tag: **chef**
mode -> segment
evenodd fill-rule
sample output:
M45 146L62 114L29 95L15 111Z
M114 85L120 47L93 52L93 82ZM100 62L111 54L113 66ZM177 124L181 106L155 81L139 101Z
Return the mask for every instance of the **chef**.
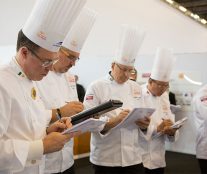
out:
M139 143L141 144L142 150L143 155L142 156L143 164L145 169L145 173L162 174L164 173L164 167L166 166L165 159L165 140L175 141L176 134L176 129L169 128L174 122L175 119L173 114L171 113L169 99L168 94L166 91L169 87L169 82L172 70L175 63L175 56L174 58L170 49L162 48L158 48L156 54L151 74L147 84L142 86L143 102L143 107L154 108L155 112L144 120L138 121L137 123L140 127L140 135L141 135ZM153 137L157 132L162 132L162 135L160 137L154 138Z
M63 118L61 121L57 121L53 124L49 125L50 119L51 121L52 112L45 109L33 81L38 81L43 79L47 74L52 65L57 58L57 52L64 37L64 30L68 31L72 18L68 19L68 13L60 13L64 9L68 10L71 5L72 1L68 0L62 0L61 2L52 0L42 0L37 2L30 16L26 22L22 30L19 32L17 40L17 51L15 56L8 65L6 65L0 69L0 101L1 99L0 108L0 173L6 174L40 174L44 173L44 154L54 152L62 149L65 143L69 141L72 135L63 135L59 132L71 126L70 119ZM76 6L73 2L72 8L76 8ZM61 22L65 20L65 24Z
M111 70L107 76L92 82L87 90L86 95L84 101L84 105L88 108L94 107L111 99L120 100L123 102L123 107L110 112L102 116L100 119L109 120L102 129L101 132L96 131L92 132L91 142L91 146L90 161L92 162L95 174L124 174L139 173L141 160L141 154L138 142L138 128L136 127L132 129L121 128L111 132L109 132L111 128L115 127L118 124L127 116L130 110L137 106L141 103L141 87L135 82L129 79L130 74L134 69L134 64L140 47L144 37L144 33L135 26L123 25L120 40L116 57L111 66Z
M77 93L76 86L75 76L71 74L68 70L73 66L75 66L76 61L78 61L81 50L92 28L96 18L96 13L88 8L84 8L80 14L65 38L61 47L58 53L59 58L57 62L51 66L51 70L48 75L41 81L36 83L38 89L40 93L42 99L47 109L57 109L57 114L61 117L67 117L75 114L82 111L84 107L82 103L78 101L78 97ZM74 173L74 169L73 164L74 164L73 153L73 141L68 142L62 150L62 151L57 152L46 155L45 173L66 173L70 174Z
M197 130L196 141L196 157L199 163L201 174L203 174L207 173L207 150L206 152L207 144L207 139L206 135L207 121L206 117L207 109L207 85L205 85L200 89L198 90L194 97L192 102L194 110L193 118L194 118Z

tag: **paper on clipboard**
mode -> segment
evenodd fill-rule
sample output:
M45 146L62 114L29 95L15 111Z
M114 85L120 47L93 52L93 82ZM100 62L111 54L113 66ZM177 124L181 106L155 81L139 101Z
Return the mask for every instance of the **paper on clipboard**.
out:
M82 132L80 133L82 133L93 130L94 129L106 123L107 122L102 120L91 118L89 119L88 119L84 121L73 126L73 127L66 130L61 133L64 134L75 132L80 131Z
M118 125L111 129L111 130L115 130L123 127L131 127L136 126L136 127L138 126L134 123L139 119L143 119L144 117L151 116L155 110L156 109L150 108L134 108L125 119L121 120L123 121L118 124Z
M183 118L174 123L171 127L172 128L177 128L178 129L183 126L185 122L186 122L188 118L186 117ZM152 139L160 137L160 136L164 134L161 132L160 132L156 134L152 137Z
M172 105L171 103L170 108L171 112L175 114L180 111L181 111L181 106L179 105Z
M183 118L174 123L171 127L174 128L179 128L186 122L188 118L186 117Z

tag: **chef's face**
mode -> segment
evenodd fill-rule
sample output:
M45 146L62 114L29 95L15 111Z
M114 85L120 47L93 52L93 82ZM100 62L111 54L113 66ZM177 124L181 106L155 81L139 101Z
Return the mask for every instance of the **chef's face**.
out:
M60 49L60 51L58 53L59 60L53 65L53 69L55 72L64 73L68 71L72 66L75 66L75 64L79 59L79 55L80 55L79 53L68 50L64 50Z
M57 53L48 51L42 48L36 49L38 50L33 50L26 47L22 47L20 51L24 59L23 60L23 67L24 72L29 79L35 81L39 81L43 79L43 77L47 75L53 63L58 59L57 57Z
M112 75L114 79L117 83L122 84L126 82L129 78L130 74L134 69L134 67L132 66L127 66L116 63L112 63Z
M165 82L156 80L150 78L148 82L148 88L151 93L155 96L161 96L169 87L169 82Z

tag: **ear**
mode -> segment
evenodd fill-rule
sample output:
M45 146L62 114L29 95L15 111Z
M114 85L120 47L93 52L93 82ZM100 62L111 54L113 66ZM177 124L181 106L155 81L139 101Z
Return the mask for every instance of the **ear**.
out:
M27 47L21 47L19 51L21 55L22 58L25 59L28 57L29 51Z
M114 69L115 64L114 61L111 65L111 69Z

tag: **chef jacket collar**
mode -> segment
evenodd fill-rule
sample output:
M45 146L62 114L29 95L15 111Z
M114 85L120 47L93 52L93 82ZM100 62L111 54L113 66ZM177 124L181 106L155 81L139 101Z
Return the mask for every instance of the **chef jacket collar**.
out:
M17 61L15 57L14 57L11 62L11 64L14 69L16 75L23 78L24 79L28 79L29 80L26 75L23 71L21 67Z
M109 75L108 78L110 81L114 81L114 79L112 75L111 76L111 71L109 71Z

